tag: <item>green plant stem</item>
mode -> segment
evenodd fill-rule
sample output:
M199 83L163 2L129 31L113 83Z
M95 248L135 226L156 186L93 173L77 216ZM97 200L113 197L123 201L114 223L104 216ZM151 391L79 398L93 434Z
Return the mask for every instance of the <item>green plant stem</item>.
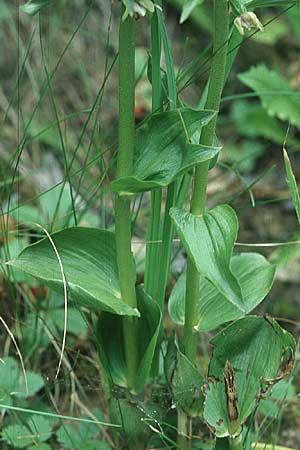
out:
M159 257L159 272L158 281L156 285L155 297L161 309L163 308L169 272L171 256L172 244L174 233L174 226L169 214L169 210L175 204L178 192L178 182L176 181L168 185L162 236L162 242ZM160 31L166 64L166 69L168 89L169 109L171 110L176 108L177 104L177 93L176 80L173 61L163 17L162 11L157 9L158 26Z
M124 10L121 14L119 36L119 145L117 161L117 176L119 177L131 175L133 167L133 161L135 134L134 99L135 91L135 19L128 17L125 21L121 21ZM131 216L130 199L123 196L116 195L115 202L115 225L117 257L121 293L123 301L133 308L137 308L137 303L135 287L136 275L135 265L131 249ZM127 368L127 379L129 387L133 386L138 364L138 349L137 328L136 319L131 317L123 318L124 343Z
M228 46L229 28L229 5L227 0L215 0L214 5L214 37L213 54L208 92L206 104L206 109L219 111L222 92L224 84ZM184 335L183 342L185 354L194 365L197 351L197 332L195 329L198 319L196 311L196 301L199 297L200 285L200 274L197 270L192 260L188 257L187 266L186 297ZM193 192L191 203L191 213L195 215L201 215L205 212L206 193L208 177L209 163L201 163L195 168ZM201 144L211 146L215 142L215 137L217 118L217 114L202 130L200 141ZM181 422L187 420L181 412L178 417L178 430L182 429ZM191 449L191 440L189 435L185 440L184 449Z
M150 296L154 297L155 287L157 283L159 246L160 232L160 223L162 194L162 189L156 189L151 192L151 201L150 220L147 232L146 259L145 270L145 290ZM161 75L160 71L161 49L161 39L157 14L157 9L151 18L151 44L152 62L151 66L152 86L152 112L158 112L161 108Z
M240 435L234 438L233 437L229 437L229 446L230 450L244 450L243 441L242 435L240 433Z
M218 111L219 109L225 74L226 59L228 44L229 16L228 0L215 0L214 9L215 13L214 22L214 41L213 54L208 95L206 105L206 109ZM194 363L196 358L196 350L191 351L188 344L192 341L191 336L195 333L194 328L197 318L195 312L195 292L199 292L199 287L200 275L195 269L191 260L189 260L188 265L186 293L186 306L184 336L184 344L185 352L189 354L190 361ZM191 213L195 215L202 215L205 210L206 194L208 175L209 163L201 163L195 168L193 193L191 203ZM210 146L214 144L217 119L217 114L202 130L200 142L201 144Z

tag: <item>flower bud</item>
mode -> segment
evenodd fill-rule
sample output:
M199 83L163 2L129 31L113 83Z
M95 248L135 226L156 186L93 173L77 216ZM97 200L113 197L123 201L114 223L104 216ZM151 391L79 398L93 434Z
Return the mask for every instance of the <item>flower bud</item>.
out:
M234 20L234 24L242 36L246 32L243 30L250 30L254 28L261 30L259 31L264 31L264 28L262 24L257 17L255 13L246 11Z

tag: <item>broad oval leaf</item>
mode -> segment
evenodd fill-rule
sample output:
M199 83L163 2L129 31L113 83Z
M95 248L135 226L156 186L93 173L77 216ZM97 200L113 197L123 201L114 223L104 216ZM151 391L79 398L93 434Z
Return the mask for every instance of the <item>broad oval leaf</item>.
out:
M36 14L46 7L54 3L55 0L28 0L26 4L21 6L21 10L27 14L32 16Z
M198 271L205 277L231 302L237 307L244 309L244 302L240 286L231 269L230 265L234 244L237 236L238 226L237 218L234 210L227 205L220 205L207 212L201 216L196 216L186 212L178 208L172 208L170 214L175 224L176 229L181 240L188 254L193 260Z
M161 187L166 186L172 182L181 174L187 171L200 162L207 161L215 157L218 153L220 149L217 147L208 147L197 144L191 144L190 140L195 131L208 123L216 112L203 110L199 111L187 108L183 108L154 114L137 130L135 146L133 175L128 177L122 177L115 180L111 183L111 190L123 194L133 194Z
M150 371L160 327L161 318L161 314L159 306L150 296L146 294L142 286L138 286L136 291L137 293L137 305L140 313L140 317L137 321L138 333L138 342L140 359L133 390L137 394L141 392L147 381ZM102 313L98 320L97 331L100 358L109 378L113 381L114 384L127 387L127 370L125 360L123 328L123 323L122 318L116 315L107 313Z
M228 417L226 392L224 378L225 367L229 362L232 368L235 379L237 402L238 421L241 426L255 408L262 393L270 386L281 379L291 371L294 361L295 341L292 335L280 327L275 320L268 317L249 316L233 323L216 335L211 341L214 349L209 368L208 385L205 394L204 418L217 437L224 437L230 435L231 424Z
M260 98L263 106L270 115L275 116L282 120L287 121L296 126L299 126L300 120L300 93L292 90L288 82L280 77L280 76L276 71L268 69L265 65L259 65L239 75L239 79L247 86L254 90Z
M273 283L275 272L275 265L270 264L262 255L255 253L242 253L233 256L231 260L231 269L241 288L243 300L243 306L239 307L232 303L207 279L203 277L201 279L199 297L195 300L197 307L197 312L198 322L196 327L199 331L206 332L215 329L223 323L241 318L254 309L266 296L269 292ZM184 326L185 314L185 303L186 273L184 272L179 278L171 294L168 305L169 313L173 321Z
M109 231L93 228L73 227L52 234L53 241L60 256L67 282L69 296L76 304L122 315L137 316L138 312L123 302L120 290L116 257L115 235ZM60 292L64 291L61 271L57 257L49 239L47 238L25 248L18 257L12 260L8 264L25 272L40 280L46 285Z

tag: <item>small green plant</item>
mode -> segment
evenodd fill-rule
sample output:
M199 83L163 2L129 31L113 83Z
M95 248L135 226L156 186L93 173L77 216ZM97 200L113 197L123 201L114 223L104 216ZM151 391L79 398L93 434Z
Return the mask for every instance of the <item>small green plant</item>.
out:
M68 202L61 204L68 222L56 221L56 216L49 215L51 235L24 248L20 254L8 262L8 268L24 272L60 294L65 291L65 300L90 311L106 387L106 393L111 421L122 429L122 438L116 430L114 436L116 448L145 449L153 445L188 450L203 444L193 436L193 427L200 423L211 432L210 448L248 450L252 446L246 431L261 399L271 395L258 408L264 415L267 401L272 402L272 415L276 409L274 399L283 399L284 379L293 369L296 345L292 335L280 327L274 318L249 314L265 299L272 287L276 267L258 253L234 253L238 230L237 214L231 206L222 204L206 210L206 194L209 172L216 164L221 148L217 135L217 123L223 90L243 34L250 29L263 29L255 13L256 8L294 3L280 0L215 0L211 6L213 10L213 40L210 75L198 107L191 108L181 100L163 14L164 2L147 0L123 0L119 18L119 121L116 178L110 183L110 190L114 195L115 231L74 225L70 219L72 208ZM286 82L265 66L259 65L240 75L240 80L259 95L266 113L294 124L299 123L299 98L283 103L281 95L273 96L268 94L270 78L273 91L291 91ZM148 78L152 85L152 112L138 128L135 124L135 71L136 21L142 16L150 17L151 53L148 64ZM132 253L133 197L149 192L152 199L147 235L144 284L137 285L135 261ZM183 337L174 333L167 337L163 325L164 306L170 270L172 243L176 234L187 256L186 266L173 288L168 303L168 311L173 323L183 327ZM94 442L98 429L83 424L79 429L69 425L59 428L55 435L65 448L105 449L109 447L103 441ZM8 425L2 432L2 439L18 449L27 447L14 439L14 434L34 433L29 421L27 424ZM199 333L215 332L210 341L213 349L210 360L200 364L198 349ZM177 425L169 411L164 411L157 400L166 391L170 394L177 413ZM27 14L35 14L55 2L30 0L22 8ZM299 213L299 197L288 158L285 154L288 178L298 217ZM38 418L35 426L43 436L38 442L47 441L51 433L46 418ZM182 23L201 2L188 1L182 14ZM268 138L268 132L263 126L260 132ZM160 67L163 54L166 68ZM62 329L62 320L53 324ZM190 203L187 194L192 184ZM249 108L243 113L251 115L253 111ZM272 385L280 386L271 393ZM11 401L3 397L1 404ZM239 124L246 134L245 125ZM75 314L74 308L68 314Z

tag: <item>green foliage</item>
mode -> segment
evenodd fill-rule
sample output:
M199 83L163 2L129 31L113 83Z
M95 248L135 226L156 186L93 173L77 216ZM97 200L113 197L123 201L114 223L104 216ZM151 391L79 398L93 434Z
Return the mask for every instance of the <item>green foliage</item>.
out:
M100 430L98 425L90 423L81 422L79 427L70 424L66 424L61 426L56 433L57 438L60 443L67 449L78 449L103 450L109 450L110 448L106 442L97 440L96 442L92 440L99 434ZM98 420L103 420L102 414L97 410L93 410L92 413Z
M139 128L136 134L133 175L126 177L118 178L111 183L111 187L112 191L127 195L147 191L156 188L166 186L173 182L178 176L189 170L197 163L209 160L215 157L220 149L215 147L208 147L190 143L193 134L200 128L204 126L211 120L215 113L210 111L199 111L185 108L151 115L144 125Z
M295 388L293 386L289 381L282 380L275 384L272 388L268 395L264 396L262 400L260 401L258 410L265 416L272 417L274 418L278 416L279 412L284 408L285 403L292 399L296 396Z
M64 183L66 184L56 186L46 191L39 196L38 201L38 206L25 205L13 207L12 215L16 221L25 225L33 227L35 223L42 224L48 231L57 231L67 226L74 225L72 200L69 183Z
M279 326L273 319L250 316L233 323L219 333L211 340L214 350L209 369L209 378L205 396L204 418L213 430L217 437L224 437L234 433L230 432L230 424L228 408L228 395L226 395L224 376L225 367L228 361L232 365L236 388L235 397L235 406L237 410L237 421L242 425L255 408L259 398L267 388L290 372L294 361L295 341L293 337Z
M229 142L226 146L225 144L222 154L222 157L227 161L231 163L233 168L238 170L240 172L250 172L254 167L257 159L264 154L265 149L264 145L260 142L252 140L244 140L237 144Z
M181 24L185 22L190 16L196 7L202 4L203 2L203 0L187 0L184 4L182 10L180 21Z
M119 424L122 428L122 432L129 447L130 448L139 448L139 446L143 447L148 440L151 433L150 425L154 424L155 426L156 421L160 420L160 412L158 407L149 403L143 402L133 399L120 399L112 398L109 404L109 408L110 416L114 423Z
M162 416L159 404L151 404L156 390L165 395L167 385L179 414L178 431L186 430L187 436L178 435L178 447L188 450L193 446L191 418L201 417L217 439L215 449L240 450L242 444L226 437L245 439L245 423L263 397L259 407L260 414L276 418L285 400L296 395L290 383L282 380L294 368L295 340L270 317L246 316L268 295L273 283L275 268L263 256L253 253L233 254L238 232L238 223L235 211L227 205L219 205L204 213L208 170L216 164L220 149L217 143L216 116L220 106L221 93L242 40L234 28L228 29L232 12L241 31L262 26L253 11L257 8L292 5L295 0L217 0L212 7L202 0L168 0L181 9L180 23L192 20L214 36L213 53L206 59L201 58L186 69L182 66L176 77L171 48L164 19L164 5L150 0L121 0L119 47L119 150L117 160L118 178L110 182L110 191L115 193L115 233L95 228L74 227L74 200L68 183L53 188L39 196L36 206L10 205L15 222L27 226L29 222L43 223L52 236L27 247L28 239L15 239L1 250L2 259L9 259L7 281L33 284L31 276L60 294L49 299L32 298L37 315L33 313L25 291L21 313L27 326L13 327L13 333L20 339L26 360L30 361L35 351L50 344L47 329L55 336L64 330L64 286L68 291L68 331L77 336L86 334L87 325L80 313L79 306L92 311L87 317L95 327L94 335L100 358L112 426L119 423L122 436L110 434L116 448L148 448L151 434L157 438L157 447L174 447L172 413ZM243 139L227 138L223 155L236 169L247 172L255 168L255 159L263 154L265 147L256 137L279 144L285 142L295 144L295 138L287 139L280 120L298 126L300 122L300 95L275 71L261 64L239 75L239 79L260 98L263 108L256 102L236 102L230 116ZM28 391L20 367L14 359L5 357L0 366L0 397L8 412L3 418L2 440L13 448L50 449L48 442L54 432L60 445L67 449L108 450L98 425L81 421L79 426L68 423L57 428L48 412L40 415L27 408L28 400L45 386L41 375L27 371ZM149 290L146 276L147 293L136 273L131 247L136 207L131 197L151 191L151 219L149 237L163 242L145 264L153 272ZM152 114L135 131L134 112L135 82L145 75L147 49L137 54L135 38L136 19L147 14L151 17L151 55L149 59L149 79L152 86ZM185 272L178 279L169 299L169 313L174 323L184 326L183 340L170 336L166 350L162 318L174 227L188 256L188 277ZM29 141L40 137L40 143L57 151L64 147L62 138L52 125L39 133L35 133L33 116L24 128L24 139L20 143L20 154ZM212 59L211 72L197 109L182 107L181 88L203 75ZM227 322L233 322L210 339L214 349L209 365L200 371L196 359L198 332L211 332ZM90 147L85 151L88 117L70 166L64 149L66 181L72 164L83 157L87 168L93 142L97 151L99 142L92 135ZM294 206L300 224L300 202L298 188L288 156L285 151L285 167ZM20 8L24 12L34 16L56 0L30 0ZM269 37L257 39L270 45L286 33L283 17L279 23L275 21ZM182 207L189 191L192 174L194 191L191 208L195 215L184 211ZM30 51L21 67L26 73L22 80L32 77ZM52 91L49 78L44 92L38 84L37 97ZM212 440L203 444L195 441L195 447L212 450ZM290 254L276 256L283 260L290 258ZM94 411L96 418L103 419L100 411ZM72 135L67 146L76 144ZM39 401L35 409L47 407ZM165 202L162 188L168 188ZM165 206L163 228L161 210ZM87 210L90 202L83 196ZM112 45L108 34L106 46ZM252 446L249 438L244 448ZM5 6L0 18L7 15ZM26 412L25 420L17 415ZM23 408L14 407L18 400ZM60 59L50 79L60 65ZM201 140L212 145L200 145Z
M1 359L0 366L0 395L2 404L12 405L15 398L24 398L30 397L37 393L44 385L44 381L41 375L26 370L27 386L25 382L24 375L15 359L8 357Z
M215 329L222 324L232 320L238 319L251 312L266 296L269 292L272 286L275 272L275 266L268 263L266 259L261 255L254 253L242 253L232 256L230 264L231 270L241 288L243 303L241 307L234 304L216 288L212 282L202 276L201 280L199 296L195 299L198 321L195 327L200 331L210 331ZM185 304L185 295L186 275L185 271L179 278L171 294L168 306L170 316L174 322L182 325L184 324Z
M4 428L2 432L2 439L9 444L14 448L24 448L30 445L36 448L40 448L43 450L47 450L50 448L47 444L43 445L42 443L50 438L52 433L52 426L49 420L45 418L38 415L32 415L26 424L27 425L10 425Z
M222 205L214 208L208 212L201 216L195 216L177 208L172 208L170 213L180 238L188 254L194 262L198 271L210 281L232 304L241 309L244 305L241 289L235 277L232 272L230 265L234 244L236 240L238 228L238 224L236 215L233 209L227 205Z
M138 315L138 312L126 305L122 300L119 286L114 234L108 231L90 228L75 227L53 233L52 237L62 262L71 300L77 304L122 315ZM9 262L10 266L18 268L35 277L59 292L63 292L63 284L60 266L56 255L49 239L46 238L28 247L15 259Z
M269 141L282 145L285 139L286 132L280 122L274 117L269 116L267 112L257 103L251 103L243 101L236 101L233 106L231 115L238 132L242 135L250 138L261 137ZM242 159L244 154L244 147L239 158ZM225 147L225 153L226 151L226 145Z
M140 315L137 326L138 327L137 336L138 341L137 343L140 357L134 383L133 390L137 393L141 392L148 378L150 371L159 331L161 318L161 313L158 305L151 297L146 294L141 285L137 289L137 304ZM100 359L113 383L123 386L127 386L127 372L125 360L123 326L121 318L115 315L109 314L101 314L98 321L97 332L97 336L99 345Z
M173 400L175 405L191 417L197 417L203 412L203 401L204 399L202 389L204 384L204 380L200 373L199 368L191 363L187 357L180 351L178 344L173 336L169 341L167 351L164 362L165 375L171 391Z
M291 90L288 82L280 77L280 76L276 71L268 69L265 65L258 65L239 75L239 79L247 86L254 90L261 100L263 106L270 116L275 116L284 121L288 121L293 125L298 126L300 119L300 94Z
M36 14L48 6L54 3L55 0L28 0L26 4L21 6L21 10L27 14L32 16Z
M286 150L284 150L284 158L285 168L287 176L287 180L288 184L291 194L292 199L295 209L299 225L300 225L300 198L297 184L293 171L288 154Z

